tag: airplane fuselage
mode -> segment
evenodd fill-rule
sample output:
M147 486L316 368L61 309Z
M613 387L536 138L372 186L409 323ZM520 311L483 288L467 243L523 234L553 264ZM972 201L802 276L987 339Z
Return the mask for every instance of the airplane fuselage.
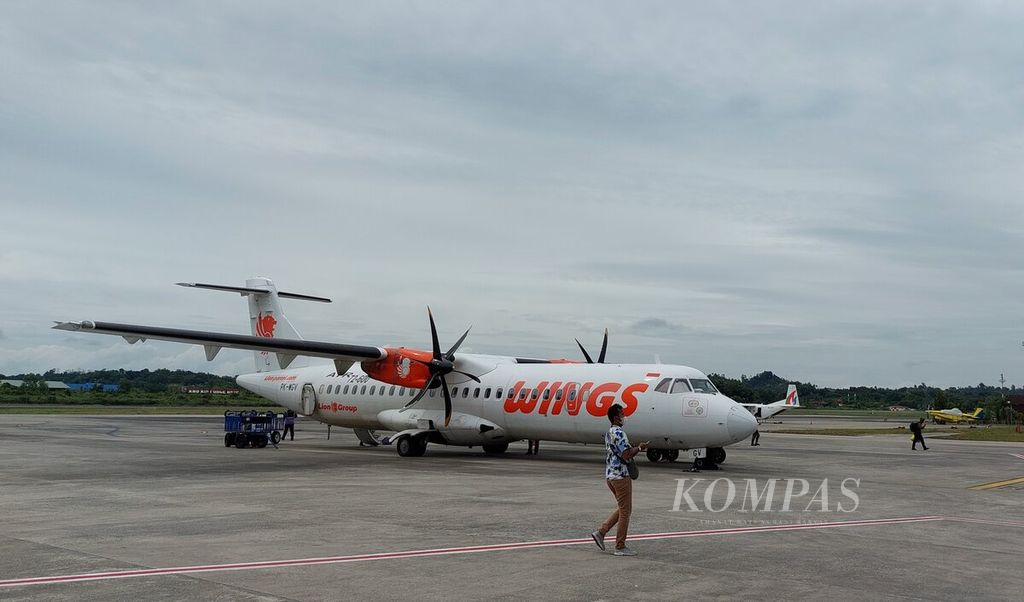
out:
M360 429L401 431L420 428L437 432L448 444L469 445L524 439L539 439L583 443L601 443L608 428L607 409L613 403L624 405L627 432L634 441L650 440L652 448L683 449L726 446L749 437L756 428L756 420L740 405L720 393L695 392L671 394L654 391L662 379L707 379L699 370L683 366L554 363L522 364L511 358L460 353L460 363L481 379L480 384L464 377L450 378L454 411L449 427L443 425L443 401L440 389L434 389L412 408L402 409L419 390L372 380L357 364L339 375L330 364L238 376L238 384L283 406L331 425Z

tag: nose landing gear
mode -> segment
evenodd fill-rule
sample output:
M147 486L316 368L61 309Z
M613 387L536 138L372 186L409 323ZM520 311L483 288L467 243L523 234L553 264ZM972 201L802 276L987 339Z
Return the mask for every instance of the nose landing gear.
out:
M646 453L648 460L653 463L666 462L675 462L678 458L679 454L679 450L675 449L665 449L649 448Z
M725 461L726 453L723 448L708 448L706 458L694 458L690 471L693 472L698 472L701 470L720 470L719 464Z

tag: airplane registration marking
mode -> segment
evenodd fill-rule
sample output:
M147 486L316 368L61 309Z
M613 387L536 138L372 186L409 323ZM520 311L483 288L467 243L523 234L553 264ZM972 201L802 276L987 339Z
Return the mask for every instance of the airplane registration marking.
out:
M981 484L969 487L972 490L986 490L999 488L1017 484L1024 484L1024 476L1016 478L988 483Z
M230 571L327 564L336 564L379 560L489 552L547 547L593 544L593 539L587 538L564 539L406 551L298 559L143 569L0 580L0 587L10 587L166 575L174 575L222 571ZM872 519L801 524L759 526L630 535L630 540L655 540L784 531L790 531L942 521L946 517L938 516L919 516L885 519Z

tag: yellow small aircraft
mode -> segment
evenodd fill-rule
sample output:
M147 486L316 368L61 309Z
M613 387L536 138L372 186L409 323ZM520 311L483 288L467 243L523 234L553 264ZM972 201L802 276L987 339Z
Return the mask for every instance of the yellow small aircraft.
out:
M948 410L928 410L926 414L937 424L954 423L954 424L975 422L977 420L984 419L984 410L978 406L972 413L965 413L959 409L955 408Z

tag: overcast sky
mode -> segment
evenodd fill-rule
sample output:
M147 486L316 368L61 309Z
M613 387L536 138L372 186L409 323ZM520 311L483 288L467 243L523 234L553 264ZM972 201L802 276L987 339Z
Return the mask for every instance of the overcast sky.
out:
M248 276L268 276L283 290L333 297L333 305L285 301L288 317L307 339L381 345L429 346L426 305L433 307L444 346L474 325L464 350L579 359L574 336L597 351L603 327L611 330L611 361L679 363L735 377L771 370L783 377L827 386L931 384L939 386L1024 383L1024 10L1019 3L977 2L544 2L216 3L5 2L0 15L0 373L93 368L181 368L233 374L252 370L252 353L226 350L210 364L199 347L51 331L52 321L90 319L247 333L247 306L239 296L174 287L179 280L241 285Z

